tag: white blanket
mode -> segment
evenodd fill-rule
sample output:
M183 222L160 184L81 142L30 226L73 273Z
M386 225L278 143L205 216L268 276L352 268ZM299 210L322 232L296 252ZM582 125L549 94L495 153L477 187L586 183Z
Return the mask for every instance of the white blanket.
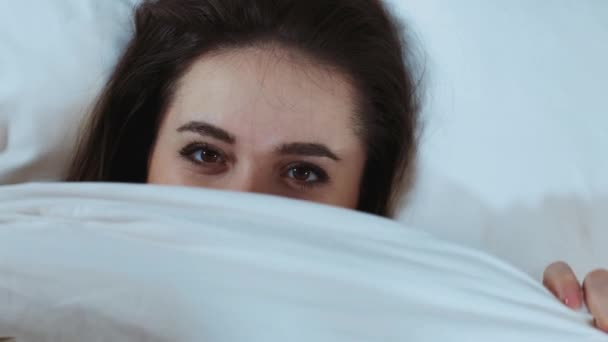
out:
M447 243L387 220L345 210L267 196L167 187L90 184L33 184L0 188L0 336L16 336L18 341L353 341L499 341L537 342L608 341L608 337L591 327L589 314L569 311L536 281L516 269L488 255Z

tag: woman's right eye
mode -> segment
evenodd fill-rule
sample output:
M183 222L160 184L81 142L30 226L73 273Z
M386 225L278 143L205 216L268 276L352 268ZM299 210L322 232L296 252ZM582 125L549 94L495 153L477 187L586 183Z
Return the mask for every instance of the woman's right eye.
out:
M220 164L224 164L226 161L223 153L217 149L206 144L192 144L187 146L179 152L181 155L190 161L196 164L204 166L212 166Z

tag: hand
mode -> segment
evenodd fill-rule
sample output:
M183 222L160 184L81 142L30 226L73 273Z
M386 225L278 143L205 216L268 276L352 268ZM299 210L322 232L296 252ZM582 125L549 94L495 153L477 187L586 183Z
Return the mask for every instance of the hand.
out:
M573 309L580 309L585 302L595 320L595 324L599 329L608 333L608 270L596 270L588 274L581 286L570 266L563 262L557 262L552 264L545 270L543 283L550 291L566 305Z

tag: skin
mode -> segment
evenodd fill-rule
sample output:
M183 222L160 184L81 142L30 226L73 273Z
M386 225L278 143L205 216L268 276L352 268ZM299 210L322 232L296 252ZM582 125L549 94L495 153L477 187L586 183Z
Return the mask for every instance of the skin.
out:
M584 302L594 318L594 324L601 330L608 333L608 270L598 269L588 274L581 285L571 267L567 264L563 262L557 262L550 265L546 270L544 274L544 285L559 299L566 305L575 310L579 310Z
M359 189L365 162L364 148L354 129L355 91L346 78L341 74L290 51L268 47L223 51L199 59L181 80L172 103L161 124L149 164L148 183L193 186L276 195L354 209L358 203Z
M203 187L236 191L263 193L323 203L352 209L356 208L365 160L365 151L354 127L355 103L355 91L344 75L291 51L277 47L267 46L222 51L200 58L180 81L173 100L161 123L155 144L149 159L148 183ZM544 284L554 295L571 308L579 309L585 301L593 316L597 327L608 332L608 271L600 270L590 273L581 286L569 266L561 261L549 266L544 275Z

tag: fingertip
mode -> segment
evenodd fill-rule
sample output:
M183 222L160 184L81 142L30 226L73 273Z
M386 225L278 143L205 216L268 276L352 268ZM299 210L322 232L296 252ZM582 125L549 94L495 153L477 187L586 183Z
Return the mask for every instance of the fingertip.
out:
M608 322L607 322L603 320L594 319L594 325L600 330L606 333L608 333Z
M565 305L574 310L578 310L581 309L584 301L583 297L584 297L582 292L579 288L579 284L576 284L576 288L572 287L564 290L565 294L560 298L564 303Z
M563 262L557 262L550 265L546 270L544 274L543 284L558 298L567 306L572 309L577 310L582 307L584 299L583 291L573 271L567 263Z
M595 324L598 329L608 333L608 270L595 270L586 277L584 282L585 298L589 310L595 319Z

